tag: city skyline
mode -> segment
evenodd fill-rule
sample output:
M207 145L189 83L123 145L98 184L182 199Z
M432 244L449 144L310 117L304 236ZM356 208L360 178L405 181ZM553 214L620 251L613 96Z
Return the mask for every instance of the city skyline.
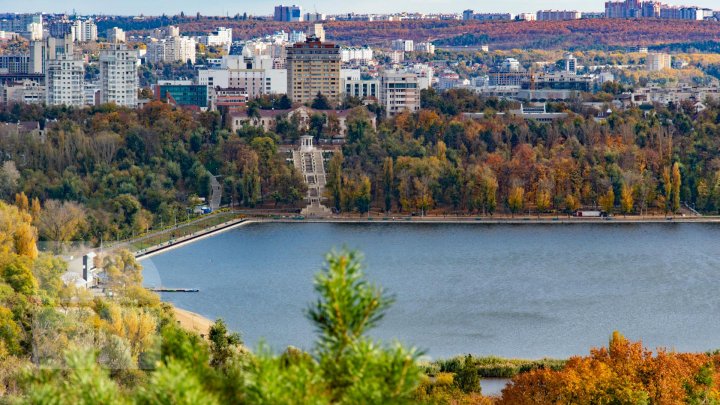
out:
M22 13L31 12L60 13L75 13L87 15L95 14L110 15L146 15L177 14L182 11L189 15L198 12L204 15L232 15L246 13L253 15L268 16L272 14L274 7L282 2L263 0L251 0L241 4L226 0L215 2L210 6L187 0L170 1L166 0L153 2L152 4L137 0L130 0L119 3L102 4L88 0L74 0L60 4L55 0L35 0L26 2L16 2L1 11ZM568 0L553 1L551 6L547 1L533 0L511 0L501 3L488 4L484 2L462 0L452 2L451 6L444 0L427 0L396 2L389 3L385 1L371 0L364 2L361 7L357 4L343 5L327 0L316 0L312 2L292 1L283 4L297 4L303 7L303 12L317 11L321 13L336 14L353 12L358 13L391 13L395 12L460 13L465 9L472 9L476 12L506 12L513 13L532 12L543 9L571 9L581 11L602 11L605 1L595 1L583 4L579 8L577 2ZM694 0L689 2L667 1L670 5L682 5L717 8L717 2L712 0Z

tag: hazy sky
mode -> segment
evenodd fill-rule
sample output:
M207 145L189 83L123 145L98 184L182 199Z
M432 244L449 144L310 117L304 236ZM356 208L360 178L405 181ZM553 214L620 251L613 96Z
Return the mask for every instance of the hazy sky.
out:
M183 11L187 14L193 14L198 11L206 15L221 15L247 12L253 15L271 15L273 7L281 1L267 0L132 0L0 0L0 12L72 12L74 8L79 14L158 15L164 13L171 15ZM327 14L350 12L364 13L371 12L419 11L424 12L460 12L468 7L478 12L493 12L502 11L515 13L536 11L540 9L578 9L582 11L599 11L603 9L604 0L509 0L501 1L479 0L472 1L464 0L364 0L355 2L344 0L296 0L296 4L303 6L303 12L316 10ZM718 0L667 0L671 4L688 4L712 8L720 8Z

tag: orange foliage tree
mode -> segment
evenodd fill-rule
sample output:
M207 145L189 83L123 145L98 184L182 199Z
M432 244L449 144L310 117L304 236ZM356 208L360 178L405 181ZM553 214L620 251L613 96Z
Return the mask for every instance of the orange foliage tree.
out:
M641 342L631 342L619 333L614 331L607 348L592 349L588 357L572 357L561 371L541 369L519 374L503 392L500 404L522 405L527 404L647 404L714 403L720 398L720 384L713 372L720 363L720 356L701 353L678 353L661 349L655 354L643 347Z

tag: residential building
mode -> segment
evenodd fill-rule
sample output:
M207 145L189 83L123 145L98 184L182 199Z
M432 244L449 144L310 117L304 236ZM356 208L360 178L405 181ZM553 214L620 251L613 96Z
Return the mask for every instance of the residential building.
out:
M714 18L714 11L710 9L695 7L683 7L672 6L656 1L625 0L623 1L609 1L605 3L605 16L608 18L656 18L686 20L701 20Z
M462 81L460 77L457 73L450 71L445 71L439 75L437 87L441 90L445 90L457 87L461 87Z
M274 14L274 20L282 22L292 22L303 21L302 8L296 5L286 6L280 5L275 7Z
M66 35L72 35L74 23L66 19L56 20L49 24L48 32L51 37L63 37Z
M345 78L343 81L344 96L353 97L365 100L366 99L372 99L379 100L379 88L380 84L379 80L375 79Z
M304 16L304 21L311 22L317 22L324 21L326 20L326 16L325 14L314 12L316 13L306 13Z
M516 20L521 21L536 21L537 17L536 13L520 13L520 14L516 16Z
M99 105L101 101L100 92L101 94L101 88L100 83L96 81L97 82L85 82L84 87L84 101L85 105L91 105L89 106Z
M672 59L671 55L664 53L648 53L646 61L646 69L649 71L661 71L665 69L672 69Z
M250 68L248 69L214 69L200 70L198 73L198 84L204 85L210 88L214 88L218 87L224 89L230 88L243 89L246 91L250 98L256 98L265 93L265 71L262 69L256 69Z
M391 44L391 49L397 51L409 52L413 52L415 50L414 48L414 44L413 40L409 40L397 39L398 40L393 40Z
M176 37L180 36L180 32L179 27L175 26L166 26L166 27L154 29L150 37L156 39L161 39L169 37Z
M214 110L220 110L228 112L238 111L245 107L249 99L249 95L245 89L222 88L218 88L212 89L211 102L211 108Z
M97 41L98 37L97 32L97 27L93 20L75 20L71 29L73 40L77 42L84 42Z
M43 26L42 22L34 22L27 25L27 32L23 33L26 38L30 41L41 40L43 39Z
M72 53L58 53L55 58L47 60L45 66L46 102L47 105L61 105L79 107L85 105L83 93L84 83L84 62L78 58Z
M472 10L465 10L463 13L463 20L468 21L468 20L487 21L509 21L513 19L513 15L509 13L476 13Z
M101 103L114 103L120 106L124 106L134 108L137 106L139 81L137 72L138 60L138 56L137 51L128 49L125 44L112 44L109 48L101 51L100 58Z
M309 36L313 36L317 37L320 41L321 42L325 42L326 40L326 35L323 24L319 23L314 23L308 34Z
M126 36L124 30L120 28L116 27L107 30L107 34L106 35L108 42L113 43L127 42L126 41Z
M542 10L538 11L536 15L537 21L555 21L574 20L582 18L581 12L574 10Z
M189 62L193 64L196 62L196 43L194 38L183 36L169 36L161 40L154 39L147 44L146 59L149 63L168 62L172 62L179 61L184 63Z
M15 73L29 73L30 56L26 54L4 54L0 56L0 74Z
M673 103L676 105L686 101L695 102L704 102L709 99L716 101L720 100L720 87L716 86L695 86L687 84L683 84L676 86L665 87L655 86L643 87L635 89L633 93L629 93L627 100L630 105L651 105L655 103L666 105Z
M581 15L581 19L587 20L590 19L601 19L605 18L605 13L603 12L582 12Z
M200 43L206 46L223 47L228 51L233 41L232 32L232 28L220 27L214 31L209 34L200 37Z
M520 64L515 58L507 58L498 66L490 70L489 75L488 85L492 87L499 86L520 86L524 81L530 77L530 75Z
M43 23L43 18L42 14L15 14L13 15L9 15L5 18L0 20L0 31L13 32L26 36L30 40L35 40L42 39ZM38 32L40 36L38 38Z
M356 63L362 65L367 64L374 59L373 50L366 46L364 47L341 47L341 61L344 63Z
M341 58L339 45L321 42L317 37L312 36L307 38L306 42L295 44L287 48L287 87L289 99L297 103L310 103L319 93L327 97L330 103L336 105L341 101L340 64Z
M579 96L581 92L590 92L592 89L593 77L586 75L578 75L574 72L570 71L559 71L561 72L541 73L536 73L524 80L521 85L521 89L516 96L521 99L532 100L568 100L575 99Z
M289 33L288 38L288 42L291 43L301 43L306 41L307 37L305 33L306 32L293 30Z
M3 103L41 104L46 102L46 90L44 85L30 80L22 80L21 82L9 83L1 87L1 99Z
M420 90L417 77L414 73L398 70L389 70L383 72L380 77L380 103L385 109L387 117L392 117L397 115L404 111L417 112L420 108Z
M430 54L434 54L435 52L435 45L430 42L422 42L417 44L416 49L417 52L427 53Z

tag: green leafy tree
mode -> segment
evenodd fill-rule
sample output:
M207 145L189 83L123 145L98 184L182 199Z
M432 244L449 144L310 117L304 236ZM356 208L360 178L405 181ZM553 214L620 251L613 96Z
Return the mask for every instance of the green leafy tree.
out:
M311 108L318 110L328 110L332 109L332 107L328 99L325 95L320 92L318 92L316 96L313 100L311 104Z
M215 367L223 367L231 357L234 349L242 343L240 334L236 333L229 333L223 319L218 319L212 326L209 331L208 338L210 342L210 346L212 355L211 365Z
M478 393L481 391L480 382L480 378L477 366L474 361L471 355L467 355L461 368L456 373L453 382L460 390L466 393Z

